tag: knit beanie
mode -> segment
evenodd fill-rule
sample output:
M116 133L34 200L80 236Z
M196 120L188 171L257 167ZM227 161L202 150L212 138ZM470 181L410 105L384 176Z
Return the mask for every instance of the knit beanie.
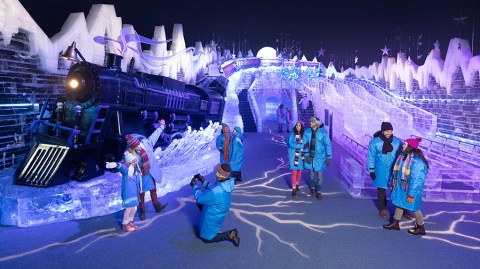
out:
M127 143L128 147L134 149L138 146L139 146L141 142L137 138L130 134L128 134L124 137Z
M136 160L136 156L130 153L131 152L126 152L124 153L125 161L129 163L130 163L135 160Z
M242 131L241 127L237 126L233 129L236 130L237 133L242 133Z
M387 122L382 122L381 127L381 131L384 132L382 131L392 130L393 132L393 127L391 123Z
M219 179L223 179L224 180L229 178L230 172L231 170L229 165L225 163L218 165L217 168L216 172Z
M317 126L321 126L322 124L322 122L319 118L315 117L312 116L310 119L310 123L315 122Z
M418 137L414 138L410 138L405 140L405 142L406 142L413 148L417 149L419 146L419 144L422 140L422 138Z

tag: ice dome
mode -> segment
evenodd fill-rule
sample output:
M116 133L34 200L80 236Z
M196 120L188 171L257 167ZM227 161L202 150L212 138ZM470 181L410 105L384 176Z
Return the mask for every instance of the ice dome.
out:
M256 57L259 58L271 59L275 59L277 58L276 54L276 50L274 48L270 47L263 47L263 48L259 50Z

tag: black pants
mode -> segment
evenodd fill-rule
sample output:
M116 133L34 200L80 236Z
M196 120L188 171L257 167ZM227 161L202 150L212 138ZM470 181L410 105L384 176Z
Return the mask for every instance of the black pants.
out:
M379 211L386 210L387 208L386 191L385 189L381 188L377 188L378 203L378 207Z
M200 237L203 242L206 243L211 243L223 241L230 240L229 235L229 233L232 231L226 231L228 232L219 233L213 238L210 240Z
M235 181L242 181L241 172L242 171L231 171L231 176L235 178Z

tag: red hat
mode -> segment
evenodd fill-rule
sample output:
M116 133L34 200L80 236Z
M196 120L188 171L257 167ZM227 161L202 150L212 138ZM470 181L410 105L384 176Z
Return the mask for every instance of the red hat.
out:
M405 142L413 148L417 149L419 146L419 144L422 140L422 138L418 137L414 138L410 138L405 140Z
M127 143L128 147L134 149L138 146L139 146L141 142L137 138L130 134L128 134L124 137Z

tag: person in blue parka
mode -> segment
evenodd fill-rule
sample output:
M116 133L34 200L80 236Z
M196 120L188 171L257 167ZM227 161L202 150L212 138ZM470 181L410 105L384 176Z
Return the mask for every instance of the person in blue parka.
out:
M395 159L402 144L401 140L393 135L393 127L391 123L387 122L382 122L380 131L376 132L373 139L369 143L367 156L368 164L368 169L374 186L377 187L378 205L379 215L384 219L388 219L387 206L387 202L386 191Z
M304 134L305 130L303 124L299 120L295 125L287 140L288 151L289 167L292 173L291 175L292 187L292 196L297 196L297 194L300 190L299 187L302 171L304 168L303 161L304 139Z
M231 135L230 134L230 128L228 124L222 122L221 127L222 125L222 130L220 135L216 138L216 148L219 150L220 154L220 163L227 163L228 165L229 152L228 154L230 139Z
M229 146L229 151L228 149L229 157L229 163L231 170L231 176L235 178L235 184L242 181L241 173L242 165L243 167L244 153L243 136L241 127L237 126L233 129L233 134Z
M240 243L240 239L238 236L238 230L234 229L226 232L219 232L222 226L227 213L229 212L231 204L231 194L234 189L234 178L230 177L231 170L229 164L218 164L216 171L217 183L213 186L209 186L207 181L200 175L193 177L190 183L192 187L193 193L197 203L202 205L201 210L201 215L199 224L200 236L203 242L208 243L218 242L227 240L232 241L234 245L238 247ZM203 192L197 184L196 179L198 179L202 184L204 190Z
M308 143L308 147L304 152L305 157L304 168L309 169L310 181L310 188L309 195L316 195L317 200L322 200L323 172L330 163L332 158L332 150L330 140L327 133L323 128L323 123L316 117L310 117L310 126L312 127L305 130L304 139L305 143ZM317 177L315 181L315 173Z
M382 227L391 230L400 230L399 221L405 209L413 211L416 221L416 226L407 232L415 235L426 235L423 217L420 208L422 200L422 196L429 166L427 161L424 156L423 152L418 148L422 138L416 138L406 139L402 147L403 153L399 155L395 162L392 174L392 178L388 185L392 191L391 196L392 203L396 206L394 216L392 222Z
M138 159L132 154L126 151L124 158L125 162L106 162L106 168L111 169L116 168L122 175L122 188L121 192L122 200L122 205L125 209L122 224L122 230L128 232L132 232L136 230L138 226L134 224L133 220L140 200L141 184L142 178L141 174L141 170L138 165Z
M154 147L165 128L165 121L161 119L155 131L147 138L141 135L135 134L128 134L124 137L128 147L127 147L126 151L137 157L139 167L141 168L142 180L142 191L140 195L140 201L139 205L140 209L140 213L139 217L141 221L146 219L145 204L145 192L149 191L150 193L151 200L156 212L158 213L166 207L169 203L162 204L158 201L157 190L157 183L162 184L162 172L154 153Z

